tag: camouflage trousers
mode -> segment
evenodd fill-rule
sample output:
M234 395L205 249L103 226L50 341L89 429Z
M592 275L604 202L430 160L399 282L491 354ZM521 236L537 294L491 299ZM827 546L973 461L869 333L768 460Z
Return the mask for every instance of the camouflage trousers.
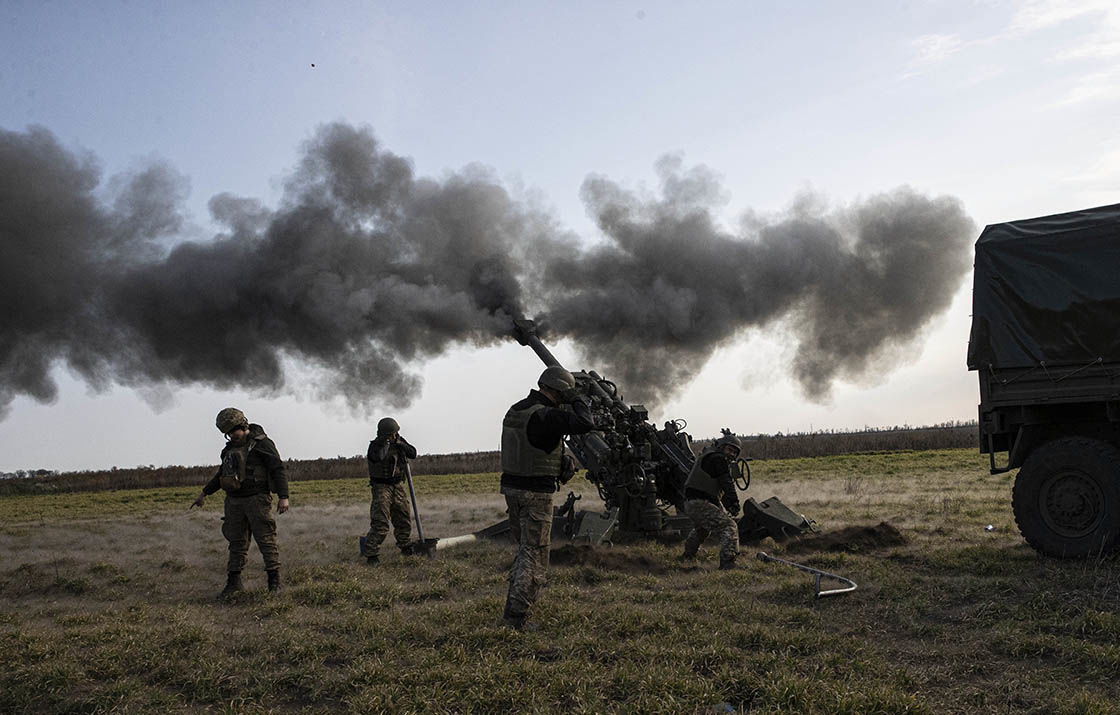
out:
M267 493L243 497L235 497L227 496L225 500L222 533L229 543L229 555L227 572L241 572L246 563L250 540L254 538L263 557L266 570L278 569L280 565L276 523L272 513L272 495Z
M550 536L553 512L552 504L553 494L504 487L500 490L506 499L512 536L519 546L509 573L509 587L505 610L506 617L521 618L526 616L546 582L546 573L549 563Z
M723 560L738 555L738 529L734 520L722 507L702 499L692 499L685 502L685 513L692 519L693 527L685 541L683 554L687 557L695 556L704 540L712 533L719 535L720 545L720 555Z
M409 542L411 533L411 521L409 501L405 484L400 482L394 484L371 484L370 526L365 543L365 552L367 556L376 553L389 532L391 524L397 546L402 547Z

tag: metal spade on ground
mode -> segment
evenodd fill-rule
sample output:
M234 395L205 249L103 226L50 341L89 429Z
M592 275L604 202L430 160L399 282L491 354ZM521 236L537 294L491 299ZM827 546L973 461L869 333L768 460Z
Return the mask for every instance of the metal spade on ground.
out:
M411 467L406 462L405 466L406 476L413 514L417 530L418 540L410 542L400 549L404 555L423 555L434 558L439 538L425 538L423 532L422 525L417 505L412 478Z

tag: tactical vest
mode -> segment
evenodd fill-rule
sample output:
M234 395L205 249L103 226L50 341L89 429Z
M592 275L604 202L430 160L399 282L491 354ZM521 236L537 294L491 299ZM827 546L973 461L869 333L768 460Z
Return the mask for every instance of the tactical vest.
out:
M523 410L510 409L504 416L501 443L501 464L502 472L510 475L556 479L560 477L564 452L563 439L554 450L547 452L532 445L529 440L527 430L529 420L534 413L546 407L536 403Z
M379 482L396 482L404 479L406 457L401 453L397 446L390 444L385 459L380 461L375 461L367 458L367 465L370 479Z
M721 498L722 492L717 480L705 471L701 465L704 459L711 454L718 453L719 449L713 446L708 446L696 458L685 484L685 489L695 489L709 495L717 501Z
M249 464L248 456L258 442L260 437L251 437L246 440L245 444L228 448L223 456L219 474L219 481L221 488L228 492L240 491L255 484L259 479L260 464Z

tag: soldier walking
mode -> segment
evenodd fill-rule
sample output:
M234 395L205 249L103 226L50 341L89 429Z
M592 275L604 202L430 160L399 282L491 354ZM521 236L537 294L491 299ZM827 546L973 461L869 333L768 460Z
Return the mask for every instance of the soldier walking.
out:
M243 412L235 408L226 408L217 413L216 426L226 436L227 442L221 453L221 466L190 507L202 507L207 496L222 488L226 493L222 531L229 544L227 582L220 596L225 597L243 589L241 573L246 561L251 537L255 539L264 561L270 593L280 591L280 565L276 523L271 513L272 493L277 494L277 514L285 513L289 508L289 493L284 464L273 441L267 436L260 425L249 423Z
M529 612L546 580L553 513L552 498L559 481L566 481L570 473L565 473L564 435L589 433L595 427L586 397L577 396L575 376L563 368L556 366L545 369L538 381L538 390L531 390L528 396L510 407L503 421L501 444L501 492L506 498L512 535L519 546L509 574L509 588L503 616L504 624L519 630L535 630L537 626L527 621Z
M735 435L727 434L701 452L695 461L685 484L685 513L692 519L693 527L685 540L682 560L695 559L701 544L712 533L718 534L720 542L720 569L733 569L738 552L738 529L732 517L740 512L740 504L729 465L740 456L742 443Z
M367 464L369 472L371 493L370 518L370 528L365 540L364 553L368 563L372 565L379 562L379 548L389 532L391 523L396 544L404 554L410 541L411 523L408 497L403 482L405 478L408 460L417 458L417 450L400 435L400 426L394 418L386 417L379 421L377 427L377 437L371 441L367 453Z

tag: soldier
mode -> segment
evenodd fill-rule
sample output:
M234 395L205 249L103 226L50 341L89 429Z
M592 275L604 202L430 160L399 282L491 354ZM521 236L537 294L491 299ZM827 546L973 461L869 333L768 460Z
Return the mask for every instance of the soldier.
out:
M565 369L556 366L545 369L538 381L538 390L531 390L528 396L510 407L504 418L501 442L501 492L506 499L512 533L519 547L509 573L509 588L503 616L505 624L520 630L536 630L536 624L527 622L529 612L546 580L553 512L552 496L559 484L571 476L571 457L565 454L563 439L565 435L587 433L595 427L587 398L577 395L575 377Z
M229 543L228 576L226 585L220 595L225 598L242 589L241 572L246 562L250 539L254 538L263 557L268 579L268 591L280 591L279 562L276 523L271 513L272 491L278 496L277 513L285 513L289 508L289 494L285 468L275 445L259 424L250 424L240 409L226 408L217 413L216 426L228 439L221 453L221 464L213 478L206 485L191 506L203 507L206 497L221 488L226 491L222 532Z
M371 493L370 518L370 528L365 540L364 553L368 563L372 565L378 563L380 546L388 534L391 522L397 547L405 554L410 539L411 525L408 496L402 482L405 478L408 460L417 458L417 450L399 434L400 426L394 418L385 417L378 422L376 439L371 441L367 453L367 464L369 472Z
M694 559L702 542L714 531L720 536L720 570L733 569L738 551L738 529L732 517L740 512L740 506L729 464L737 459L741 451L741 441L731 433L726 435L701 452L696 459L685 484L685 513L692 519L693 527L685 541L682 560Z

